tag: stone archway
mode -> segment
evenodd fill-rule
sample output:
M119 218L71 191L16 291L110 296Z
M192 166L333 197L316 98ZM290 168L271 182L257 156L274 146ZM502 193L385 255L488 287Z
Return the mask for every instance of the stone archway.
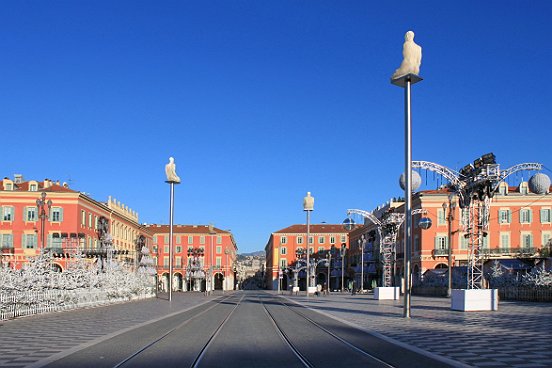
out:
M224 276L221 274L223 273L216 273L214 279L214 290L223 290Z

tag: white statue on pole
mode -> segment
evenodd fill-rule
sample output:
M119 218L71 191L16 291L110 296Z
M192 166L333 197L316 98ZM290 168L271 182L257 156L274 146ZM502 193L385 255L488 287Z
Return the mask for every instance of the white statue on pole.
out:
M171 183L180 183L181 181L177 174L176 173L176 166L174 162L174 158L170 156L169 161L169 162L165 167L165 171L167 178L166 182Z
M422 55L422 48L414 42L414 32L408 31L405 35L405 41L403 45L403 60L400 66L394 73L391 79L397 79L404 76L408 74L413 74L418 75L421 63Z

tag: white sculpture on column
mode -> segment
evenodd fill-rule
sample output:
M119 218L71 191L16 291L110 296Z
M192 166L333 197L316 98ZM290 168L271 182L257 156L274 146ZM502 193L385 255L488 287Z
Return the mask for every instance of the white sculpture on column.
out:
M171 183L180 183L181 181L177 174L176 173L176 166L174 162L174 158L170 156L169 161L169 162L165 167L165 171L167 178L166 182Z
M413 74L418 75L420 68L422 56L422 48L414 42L414 32L408 31L405 35L405 41L403 45L403 60L399 68L393 73L392 79L396 79L408 74Z

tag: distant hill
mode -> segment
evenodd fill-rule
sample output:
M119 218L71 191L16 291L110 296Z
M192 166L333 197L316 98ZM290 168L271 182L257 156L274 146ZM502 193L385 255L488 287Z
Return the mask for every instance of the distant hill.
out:
M238 254L241 256L265 256L265 251L255 251L257 252L243 253Z

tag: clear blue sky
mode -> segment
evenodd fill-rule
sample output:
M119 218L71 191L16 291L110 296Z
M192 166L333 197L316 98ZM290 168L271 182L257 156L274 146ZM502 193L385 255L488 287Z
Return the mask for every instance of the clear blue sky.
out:
M552 1L530 1L287 1L112 1L3 1L0 13L0 112L2 149L0 167L2 177L22 173L26 179L70 181L72 188L86 193L103 202L110 194L140 213L141 223L168 223L169 186L164 181L164 164L174 155L182 184L176 187L175 224L212 224L233 231L241 252L263 250L271 232L306 220L301 201L308 190L316 198L312 222L341 223L348 208L372 209L392 197L402 196L397 180L403 169L403 90L389 84L389 77L400 64L404 33L412 28L424 52L420 75L425 79L413 88L413 159L432 161L457 169L485 153L494 152L503 168L522 162L542 162L551 176L552 89L548 80L552 63Z

